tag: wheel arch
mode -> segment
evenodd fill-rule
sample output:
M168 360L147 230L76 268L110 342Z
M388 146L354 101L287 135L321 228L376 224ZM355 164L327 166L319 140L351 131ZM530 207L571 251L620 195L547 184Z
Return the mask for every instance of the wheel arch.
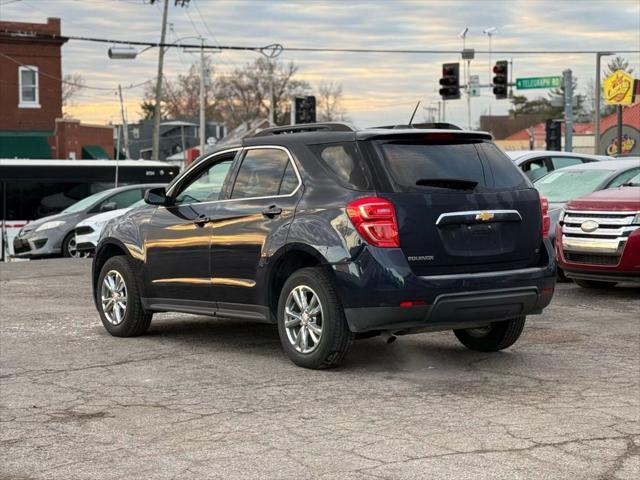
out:
M95 294L99 275L105 263L111 258L115 256L124 256L134 260L128 249L121 241L113 238L109 238L100 242L94 257L92 267L92 282L94 302L96 296Z
M272 258L274 259L266 275L265 305L269 307L272 323L277 322L277 306L280 294L286 280L293 272L302 268L318 266L325 266L328 272L333 276L333 272L323 255L312 247L304 244L290 244L282 247Z

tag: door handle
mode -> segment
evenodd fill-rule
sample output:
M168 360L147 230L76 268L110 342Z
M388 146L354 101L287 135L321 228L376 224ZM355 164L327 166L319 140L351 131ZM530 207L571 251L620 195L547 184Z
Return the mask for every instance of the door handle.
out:
M202 227L207 223L211 221L209 217L203 214L201 215L200 215L192 222L195 224L200 227Z
M273 205L262 211L263 215L269 218L274 218L274 217L279 215L282 213L282 209L276 206L277 205Z

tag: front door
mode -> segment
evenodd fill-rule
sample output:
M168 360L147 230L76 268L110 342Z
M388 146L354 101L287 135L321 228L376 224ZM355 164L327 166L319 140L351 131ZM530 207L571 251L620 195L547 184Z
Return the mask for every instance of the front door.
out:
M259 304L255 288L258 270L280 246L285 243L288 229L301 193L301 182L292 158L284 148L264 146L244 148L239 170L230 191L230 198L219 204L215 219L212 224L211 255L212 284L215 299L224 304Z
M210 243L211 229L211 219L215 214L216 207L237 152L233 151L204 161L189 174L169 194L169 201L167 206L158 207L147 228L145 241L147 284L154 297L160 299L192 301L211 301Z

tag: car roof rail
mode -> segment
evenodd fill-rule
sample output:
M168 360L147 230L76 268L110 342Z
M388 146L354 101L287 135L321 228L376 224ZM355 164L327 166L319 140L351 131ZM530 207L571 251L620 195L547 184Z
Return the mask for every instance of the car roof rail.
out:
M282 126L267 128L253 135L255 137L260 137L272 135L276 135L297 133L318 131L329 132L352 132L357 130L355 127L347 123L337 122L325 122L323 123L314 123Z
M433 129L456 130L463 130L462 128L454 124L443 122L429 122L425 123L414 123L410 125L388 125L384 126L372 127L374 129L408 129L412 128L419 129Z

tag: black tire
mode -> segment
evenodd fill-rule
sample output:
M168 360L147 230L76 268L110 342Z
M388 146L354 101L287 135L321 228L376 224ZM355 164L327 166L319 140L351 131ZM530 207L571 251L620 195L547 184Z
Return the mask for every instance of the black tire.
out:
M590 280L578 279L574 279L574 282L579 286L583 288L596 289L609 289L614 287L618 284L615 282L610 282Z
M567 283L571 282L571 279L567 277L563 270L559 267L557 267L557 281L560 283Z
M484 329L468 329L454 330L454 334L461 343L470 350L485 352L494 352L502 350L511 346L518 340L523 330L527 316L523 316L514 319L493 323Z
M72 231L65 237L63 241L61 250L62 256L68 258L72 257L74 258L78 258L77 252L76 254L73 253L78 251L75 248L75 232Z
M123 256L115 256L108 259L103 266L99 275L96 290L96 304L103 324L106 330L112 335L118 337L130 337L144 334L148 329L150 325L152 317L152 313L144 312L140 298L140 291L133 270L130 258ZM125 284L127 301L124 315L120 323L116 324L112 323L105 313L101 299L104 279L107 274L114 271L117 272L122 278ZM115 315L111 313L112 318Z
M322 267L314 267L297 270L288 278L283 287L278 301L278 331L283 349L292 362L299 366L312 369L324 369L338 366L343 360L351 346L355 337L354 333L349 330L341 303L338 298L329 275ZM285 325L285 309L287 300L291 292L298 286L307 286L318 296L322 309L322 333L314 350L309 353L298 352L289 339Z

